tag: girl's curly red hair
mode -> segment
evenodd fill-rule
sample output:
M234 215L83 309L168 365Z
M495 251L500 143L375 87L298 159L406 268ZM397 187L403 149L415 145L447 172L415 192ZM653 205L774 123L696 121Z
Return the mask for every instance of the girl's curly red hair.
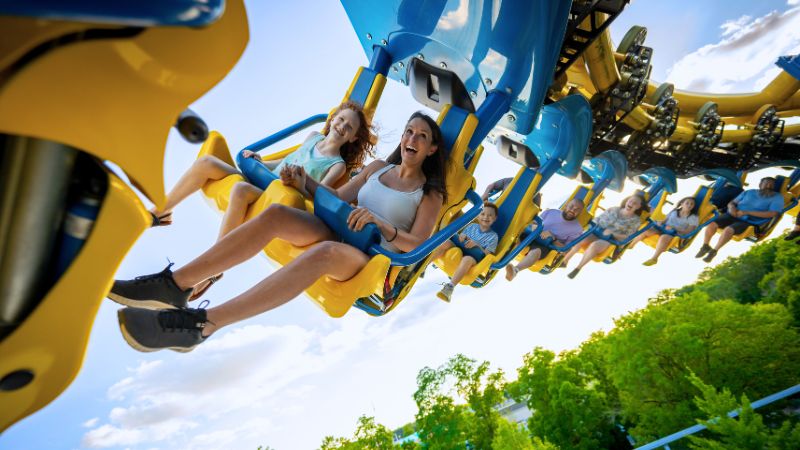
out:
M364 113L363 108L359 103L348 100L339 105L329 116L321 133L327 135L330 130L330 123L332 119L339 112L345 109L349 109L353 111L358 115L359 121L359 126L356 132L355 141L346 143L340 147L340 154L345 163L347 173L351 173L358 170L363 166L367 156L375 157L375 153L374 149L378 139L374 132L371 124Z

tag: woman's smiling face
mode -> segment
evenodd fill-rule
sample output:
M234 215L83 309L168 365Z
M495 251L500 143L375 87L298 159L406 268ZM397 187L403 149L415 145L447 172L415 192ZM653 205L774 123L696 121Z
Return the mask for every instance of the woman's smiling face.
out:
M431 155L437 150L437 146L433 142L433 134L431 129L425 120L419 118L415 118L410 121L407 124L400 142L401 156L404 162L421 164L427 156Z

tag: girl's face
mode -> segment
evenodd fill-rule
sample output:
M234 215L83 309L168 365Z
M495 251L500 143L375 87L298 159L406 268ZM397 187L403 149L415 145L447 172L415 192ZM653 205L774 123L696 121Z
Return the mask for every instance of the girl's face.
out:
M642 205L642 201L641 197L635 195L630 197L629 197L625 204L625 209L626 209L630 211L635 211L641 207Z
M336 138L337 141L346 142L353 142L357 139L356 134L361 124L358 114L353 109L345 108L336 113L330 123L330 129L329 134Z
M688 198L683 201L681 205L684 210L691 211L695 206L695 200L690 198Z
M433 137L432 130L426 121L420 118L413 118L406 126L400 142L402 162L421 165L425 158L436 152L437 146L432 142Z

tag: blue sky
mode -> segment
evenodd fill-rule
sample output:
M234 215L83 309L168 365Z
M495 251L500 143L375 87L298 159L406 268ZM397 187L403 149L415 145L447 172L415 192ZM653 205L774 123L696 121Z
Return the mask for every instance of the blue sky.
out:
M82 372L62 396L42 410L0 435L0 448L49 449L107 448L116 449L254 448L265 444L280 450L316 448L325 435L351 435L360 414L368 414L392 428L413 420L415 409L411 396L417 371L425 365L437 366L458 352L489 361L512 377L524 354L538 345L557 350L575 347L593 331L613 327L612 319L646 304L646 299L660 290L692 282L704 266L689 255L666 255L655 269L641 267L650 251L638 247L613 266L591 265L572 283L561 273L545 276L523 272L513 284L500 279L482 290L459 288L449 306L433 298L445 276L432 269L401 307L385 318L373 319L355 310L339 321L327 317L305 298L227 329L190 354L134 352L121 340L116 321L117 305L107 301L99 309ZM250 44L237 66L225 80L192 106L215 128L224 134L235 150L305 117L328 110L340 100L358 66L367 62L341 5L336 2L251 2L247 3L251 32ZM617 43L632 24L649 27L648 44L655 48L653 79L687 87L703 77L713 78L722 92L759 90L770 77L774 55L800 52L800 19L796 13L798 1L684 1L666 2L635 0L612 26L612 36ZM177 208L174 226L145 232L117 272L121 279L162 269L168 257L181 266L214 241L220 217L196 195ZM385 155L395 145L408 114L419 109L404 86L389 83L376 115L381 137L379 153ZM258 257L234 269L206 295L214 305L238 293L274 270L264 258ZM172 134L167 144L165 183L170 187L191 163L198 149ZM476 172L479 190L502 174L512 175L517 169L489 147ZM719 43L729 42L774 13L773 27L733 52ZM574 182L556 177L545 189L545 205L555 205L572 191ZM724 248L717 260L745 251L748 244L736 243ZM679 195L692 193L697 182L681 181ZM606 205L615 203L620 195L609 195Z

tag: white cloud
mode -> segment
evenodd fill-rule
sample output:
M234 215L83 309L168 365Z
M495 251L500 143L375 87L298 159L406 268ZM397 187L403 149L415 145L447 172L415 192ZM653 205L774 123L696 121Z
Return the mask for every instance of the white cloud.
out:
M438 27L444 30L449 30L462 27L466 24L468 17L468 0L460 0L458 7L454 10L448 12L441 17L438 23Z
M667 80L675 84L677 88L721 93L742 92L762 89L779 72L774 64L778 56L800 52L800 8L792 8L782 13L773 11L761 17L753 18L746 16L726 22L722 25L722 39L717 43L706 45L678 60L667 72Z
M95 417L95 418L90 419L83 423L82 426L87 428L91 428L95 426L98 423L99 419L100 418Z
M787 0L787 5L792 6L800 5L800 0Z
M720 26L723 30L722 36L727 36L739 31L753 18L748 15L742 15L739 19L735 20L730 20L725 22Z
M347 320L339 321L325 334L293 325L285 326L246 325L223 332L190 354L162 360L141 361L137 367L127 370L132 374L112 385L106 393L113 405L104 424L96 418L84 425L92 430L84 434L83 445L92 448L104 448L124 445L165 444L191 441L191 448L227 448L235 440L242 443L242 436L250 435L254 443L273 424L259 414L301 415L306 407L303 401L316 387L301 381L304 377L326 370L343 359L356 353L365 341L382 339L392 326L394 320L374 321L363 315L355 315ZM234 420L243 416L252 418L243 423ZM191 430L203 429L201 434L188 435ZM278 395L289 402L274 400Z

